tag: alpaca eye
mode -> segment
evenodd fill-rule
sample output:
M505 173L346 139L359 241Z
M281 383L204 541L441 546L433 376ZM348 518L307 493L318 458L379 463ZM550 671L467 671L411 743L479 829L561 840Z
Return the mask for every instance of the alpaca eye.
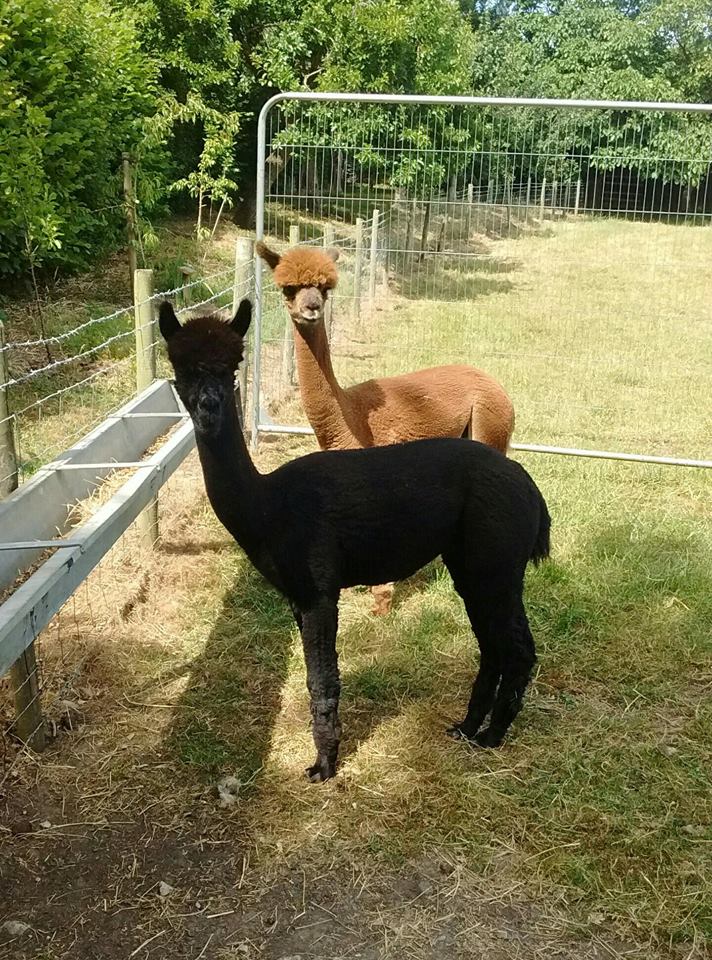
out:
M292 286L284 286L283 289L283 294L287 300L292 300L296 297L297 288Z

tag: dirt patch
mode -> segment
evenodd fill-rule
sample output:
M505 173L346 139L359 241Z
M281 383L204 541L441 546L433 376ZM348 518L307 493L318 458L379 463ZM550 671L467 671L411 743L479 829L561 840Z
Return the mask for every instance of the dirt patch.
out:
M0 918L20 920L32 928L21 937L5 939L6 954L21 958L170 957L176 960L195 960L197 956L259 958L263 960L410 957L437 960L454 957L499 960L522 957L598 958L655 956L635 945L611 937L605 930L577 941L565 933L563 917L552 904L537 904L520 897L516 880L507 887L477 878L459 862L433 850L395 870L374 861L368 871L336 858L303 861L296 855L277 862L261 862L259 839L245 837L240 815L222 813L209 791L190 809L184 809L182 822L160 817L162 797L153 797L142 815L122 814L119 806L109 817L89 821L72 789L59 793L45 785L22 785L4 798L4 838L0 860L3 889L9 892L0 906Z

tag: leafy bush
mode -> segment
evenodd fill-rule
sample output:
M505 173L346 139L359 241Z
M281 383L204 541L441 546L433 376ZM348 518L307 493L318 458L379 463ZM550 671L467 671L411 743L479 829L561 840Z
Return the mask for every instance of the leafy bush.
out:
M0 17L0 67L4 81L0 105L0 274L19 273L36 266L78 268L116 242L123 222L120 167L121 151L132 151L144 138L143 121L156 110L156 67L140 50L133 21L100 0L4 0Z

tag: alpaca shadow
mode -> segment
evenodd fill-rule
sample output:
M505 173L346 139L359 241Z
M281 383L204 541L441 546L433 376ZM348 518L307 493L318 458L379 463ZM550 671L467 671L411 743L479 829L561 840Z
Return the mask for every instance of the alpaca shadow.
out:
M224 774L235 775L244 785L255 783L271 749L274 725L282 705L282 696L297 629L287 603L243 557L236 578L223 597L221 608L199 655L188 665L171 672L170 680L189 674L187 684L175 707L164 741L167 757L199 781L211 783ZM437 694L437 638L456 627L445 615L425 610L407 623L399 625L392 643L368 662L343 671L340 713L344 722L345 735L339 755L347 758L383 721L398 715L404 703ZM376 648L383 621L370 616L338 632L338 646L345 651L356 649L370 631ZM442 576L443 566L435 561L399 585L399 606ZM308 714L308 691L303 689L303 709Z
M258 774L270 749L273 726L281 705L281 692L287 676L290 651L296 627L288 606L243 557L235 579L223 598L220 611L201 652L191 664L188 683L175 709L166 737L166 750L172 760L191 769L198 779L211 780L223 773L234 775L243 783L251 782Z
M443 671L453 672L462 683L462 708L463 714L474 675L471 658L465 657L453 670L452 663L444 661L441 648L443 637L449 637L462 630L463 626L457 605L421 603L422 594L445 576L449 578L440 560L426 566L413 577L396 585L396 596L400 588L401 595L393 609L404 608L411 598L418 604L411 613L404 611L397 622L388 625L388 643L379 642L383 629L377 617L362 620L339 632L339 647L346 652L366 648L375 651L355 666L343 669L341 679L341 697L339 710L344 730L339 755L342 761L358 750L359 746L370 738L380 724L397 716L410 704L438 699L442 691ZM473 634L471 639L473 655L478 647ZM448 724L443 716L443 729Z

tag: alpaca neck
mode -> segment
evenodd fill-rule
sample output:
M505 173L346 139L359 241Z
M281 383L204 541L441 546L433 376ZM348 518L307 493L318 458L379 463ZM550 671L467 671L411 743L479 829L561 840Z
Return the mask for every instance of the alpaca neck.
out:
M342 445L344 437L351 433L347 423L349 412L349 399L338 383L332 365L329 345L324 322L321 321L309 327L294 323L294 337L301 395L305 412L322 448Z
M196 431L196 442L203 472L207 495L217 517L252 560L261 552L264 524L261 520L263 512L262 505L262 479L251 460L239 422L235 403L227 403L223 415L223 422L219 433L214 436L206 436Z

